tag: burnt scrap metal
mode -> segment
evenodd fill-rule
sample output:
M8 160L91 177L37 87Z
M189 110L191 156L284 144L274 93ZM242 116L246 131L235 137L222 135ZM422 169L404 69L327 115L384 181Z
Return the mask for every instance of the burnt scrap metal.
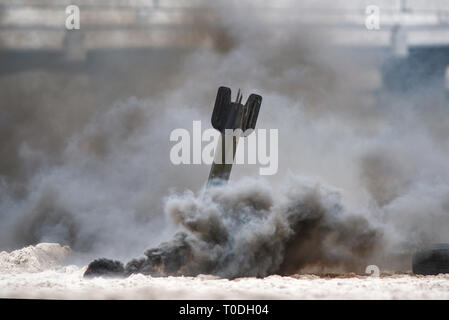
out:
M256 125L257 120L262 100L262 96L255 94L251 94L244 106L241 102L243 97L239 88L235 102L231 102L231 89L227 87L220 87L218 90L211 120L213 127L221 133L209 176L207 185L209 186L228 182L234 160L240 133L233 130L240 129L244 136L250 130L254 130ZM230 141L232 137L232 144L225 141Z

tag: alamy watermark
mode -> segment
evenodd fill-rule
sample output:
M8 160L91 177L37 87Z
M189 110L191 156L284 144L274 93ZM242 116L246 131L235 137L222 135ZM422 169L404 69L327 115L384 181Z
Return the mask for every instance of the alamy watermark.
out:
M184 128L178 128L173 130L170 135L170 142L177 142L171 147L170 154L170 160L174 165L187 164L206 164L210 165L214 162L218 164L260 164L259 175L273 175L277 173L278 169L278 129L264 129L248 130L244 132L240 129L227 129L223 135L216 130L211 128L202 131L201 121L193 121L192 128L192 133L188 130Z
M365 273L371 275L371 277L379 277L380 275L380 268L376 265L368 265L365 270Z
M378 6L374 5L368 5L365 10L366 15L365 22L365 27L369 30L379 30L380 28L380 9Z
M70 5L66 7L65 11L67 16L65 22L65 26L67 30L79 30L80 28L80 10L78 6L76 5Z

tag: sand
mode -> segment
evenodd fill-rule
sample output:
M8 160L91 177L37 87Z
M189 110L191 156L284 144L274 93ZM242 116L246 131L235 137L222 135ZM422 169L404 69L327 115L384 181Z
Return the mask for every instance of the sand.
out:
M154 277L137 274L124 279L114 279L99 277L85 280L82 276L87 266L64 265L64 261L70 254L70 248L46 243L28 247L8 253L0 252L0 298L86 299L449 299L449 275L427 276L419 276L404 274L375 277L368 276L344 275L329 277L310 275L296 275L292 277L270 276L262 279L252 278L242 278L230 280L204 275L193 277Z

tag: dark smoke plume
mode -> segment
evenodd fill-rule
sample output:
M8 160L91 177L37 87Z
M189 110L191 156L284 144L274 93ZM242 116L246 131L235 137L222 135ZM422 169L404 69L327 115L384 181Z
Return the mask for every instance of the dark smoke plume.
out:
M311 185L293 178L285 193L276 193L264 181L244 180L231 186L219 187L207 191L197 196L190 192L177 196L168 197L166 204L166 212L180 229L171 240L145 252L145 258L131 260L125 267L125 274L140 273L156 276L195 276L199 274L210 274L227 278L249 276L262 277L274 274L292 274L307 266L337 267L355 271L362 271L357 269L367 256L372 254L381 237L381 233L362 215L345 211L340 203L339 194L317 185Z
M123 264L119 261L110 260L108 259L102 258L93 261L89 265L87 269L84 274L84 277L107 276L105 277L115 277L124 275L124 268Z

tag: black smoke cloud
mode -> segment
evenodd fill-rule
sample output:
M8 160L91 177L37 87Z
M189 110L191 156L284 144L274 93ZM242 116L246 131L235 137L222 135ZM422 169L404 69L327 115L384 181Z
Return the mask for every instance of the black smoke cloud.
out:
M227 278L233 278L245 276L262 277L274 274L292 274L304 267L333 268L363 272L360 267L368 256L372 255L381 239L381 231L359 213L348 212L341 206L339 193L294 177L280 192L275 192L264 180L245 179L229 186L221 186L201 192L198 196L190 192L167 198L165 210L179 229L172 239L146 251L144 258L134 259L127 263L122 274L142 273L154 276L195 276L201 274L210 274ZM87 275L101 275L103 266L98 259L89 265ZM111 267L116 267L116 262L111 262Z

